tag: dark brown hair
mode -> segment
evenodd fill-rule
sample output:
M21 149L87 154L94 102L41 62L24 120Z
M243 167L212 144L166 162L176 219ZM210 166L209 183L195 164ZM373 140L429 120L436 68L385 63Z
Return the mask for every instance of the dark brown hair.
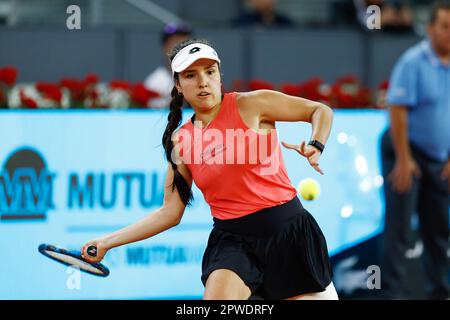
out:
M190 205L194 198L191 189L186 181L179 171L171 156L174 145L172 139L172 135L181 123L182 119L182 109L184 102L183 96L179 94L175 85L171 93L170 111L168 117L168 122L162 138L162 143L164 147L166 159L171 165L174 172L174 178L172 184L172 192L176 186L182 200L185 205ZM208 41L201 39L190 39L177 44L169 55L169 59L171 62L178 52L180 52L185 47L194 43L202 43L211 46ZM179 79L178 73L174 73L174 79L177 83Z
M431 12L429 24L432 25L436 22L438 15L439 11L442 10L450 10L450 2L448 1L444 1L440 0L442 1L437 1L433 4Z

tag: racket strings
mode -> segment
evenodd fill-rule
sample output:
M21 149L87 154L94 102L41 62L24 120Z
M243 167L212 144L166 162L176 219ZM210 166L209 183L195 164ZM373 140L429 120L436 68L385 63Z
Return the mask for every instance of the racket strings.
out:
M89 272L101 275L103 272L97 268L88 263L84 261L69 255L65 254L63 254L48 250L44 251L50 256L55 259L60 261L71 265Z

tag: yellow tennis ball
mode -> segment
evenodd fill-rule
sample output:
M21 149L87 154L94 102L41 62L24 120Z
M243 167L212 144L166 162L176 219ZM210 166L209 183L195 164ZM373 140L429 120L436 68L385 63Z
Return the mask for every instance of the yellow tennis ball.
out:
M320 186L319 184L316 180L309 178L308 178L301 180L298 186L298 192L302 197L303 199L308 200L313 200L319 196L320 192Z

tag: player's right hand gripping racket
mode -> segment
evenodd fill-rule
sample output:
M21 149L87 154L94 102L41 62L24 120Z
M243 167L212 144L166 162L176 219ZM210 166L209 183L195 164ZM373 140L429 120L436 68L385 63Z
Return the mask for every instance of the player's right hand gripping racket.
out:
M84 260L82 256L80 251L69 251L52 245L46 244L41 244L38 248L39 252L43 254L44 256L68 266L73 266L80 269L80 270L90 274L102 277L107 277L110 272L107 267L100 263L90 263ZM87 248L87 253L94 258L97 254L97 248L92 245Z
M94 257L98 256L97 255L97 250L96 246L92 245L90 246L88 246L87 251L86 249L88 255Z

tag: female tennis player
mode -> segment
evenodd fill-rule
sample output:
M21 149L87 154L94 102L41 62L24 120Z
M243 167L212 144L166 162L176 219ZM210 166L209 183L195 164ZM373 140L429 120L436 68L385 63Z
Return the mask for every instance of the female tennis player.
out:
M331 129L333 114L330 108L320 103L268 90L239 93L234 92L223 94L221 88L221 62L215 50L204 40L188 40L176 46L170 56L175 85L173 89L167 126L162 139L168 164L163 206L140 221L111 234L87 242L82 249L83 255L89 262L100 262L109 249L151 237L180 223L186 206L193 200L191 188L192 182L196 183L210 207L214 223L203 258L201 279L205 287L203 299L248 299L251 295L267 299L338 299L333 283L326 241L318 225L310 213L302 207L296 188L292 186L284 165L275 127L276 121L303 121L312 123L312 136L309 144L292 145L283 142L284 147L294 150L307 159L315 170L323 174L318 162ZM194 116L179 128L182 118L182 107L185 101L195 110ZM97 246L98 254L96 258L88 256L86 250L89 245ZM239 141L239 134L245 137Z

